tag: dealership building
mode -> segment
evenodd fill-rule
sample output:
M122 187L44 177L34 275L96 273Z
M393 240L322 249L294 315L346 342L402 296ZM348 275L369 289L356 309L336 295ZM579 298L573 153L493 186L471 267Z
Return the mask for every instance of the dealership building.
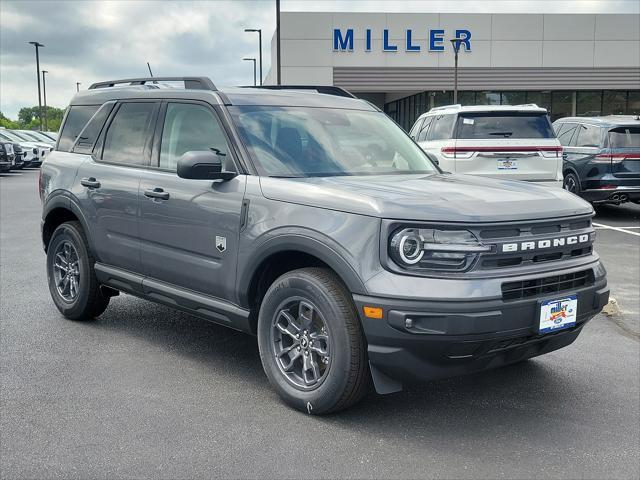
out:
M573 115L640 114L640 14L522 14L352 13L282 12L281 17L281 83L292 85L333 85L342 87L377 104L407 130L418 116L433 107L453 103L454 67L454 49L450 39L459 38L458 101L464 105L481 104L512 104L535 103L548 109L553 119ZM276 83L276 73L272 67L264 83ZM272 65L276 64L275 35L272 44Z

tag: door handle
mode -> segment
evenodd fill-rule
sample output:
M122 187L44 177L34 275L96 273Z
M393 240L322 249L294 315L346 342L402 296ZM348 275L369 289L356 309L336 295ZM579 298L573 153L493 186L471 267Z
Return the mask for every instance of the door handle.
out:
M159 187L154 187L156 188L145 190L143 194L147 197L155 199L168 200L170 196L170 194Z
M99 181L98 181L93 177L88 177L90 178L85 178L81 179L81 185L82 185L88 188L100 188L101 185Z

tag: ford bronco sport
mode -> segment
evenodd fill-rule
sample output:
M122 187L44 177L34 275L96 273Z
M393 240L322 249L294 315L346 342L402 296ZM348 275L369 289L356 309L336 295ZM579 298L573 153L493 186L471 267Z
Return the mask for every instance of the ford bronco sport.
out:
M360 399L371 379L378 393L398 392L406 381L427 380L479 371L527 359L572 344L584 326L609 300L605 270L593 249L592 207L568 192L527 183L443 173L408 135L376 107L336 87L233 88L218 90L207 77L132 79L100 83L74 96L66 113L57 147L42 167L39 192L43 203L42 230L50 292L57 308L70 320L88 320L100 315L119 291L142 297L257 336L262 363L270 384L287 403L305 412L320 414L344 409Z

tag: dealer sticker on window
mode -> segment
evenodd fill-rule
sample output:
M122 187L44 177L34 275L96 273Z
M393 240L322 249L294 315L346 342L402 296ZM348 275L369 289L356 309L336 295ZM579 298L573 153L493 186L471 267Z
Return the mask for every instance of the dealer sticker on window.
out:
M509 159L502 159L497 161L497 169L500 170L516 170L518 169L517 160Z
M571 327L576 324L577 314L577 295L571 295L558 300L550 300L544 301L541 305L539 324L539 333L542 334Z

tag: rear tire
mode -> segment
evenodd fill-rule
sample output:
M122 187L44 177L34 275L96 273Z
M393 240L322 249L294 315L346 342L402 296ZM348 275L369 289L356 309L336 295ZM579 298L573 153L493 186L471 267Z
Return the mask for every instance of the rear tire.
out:
M271 385L287 404L301 411L311 414L326 414L347 408L360 400L366 392L369 381L366 344L355 306L346 288L334 273L325 268L304 268L286 273L274 281L264 296L258 317L258 342L263 367Z
M103 313L109 302L109 297L104 295L96 278L94 268L95 259L89 249L87 240L80 223L75 221L70 221L62 224L56 228L52 236L47 249L47 274L50 293L53 300L60 312L68 319L82 321L91 320Z
M563 189L564 189L579 196L580 190L580 185L578 177L572 172L568 172L564 177L563 184Z

